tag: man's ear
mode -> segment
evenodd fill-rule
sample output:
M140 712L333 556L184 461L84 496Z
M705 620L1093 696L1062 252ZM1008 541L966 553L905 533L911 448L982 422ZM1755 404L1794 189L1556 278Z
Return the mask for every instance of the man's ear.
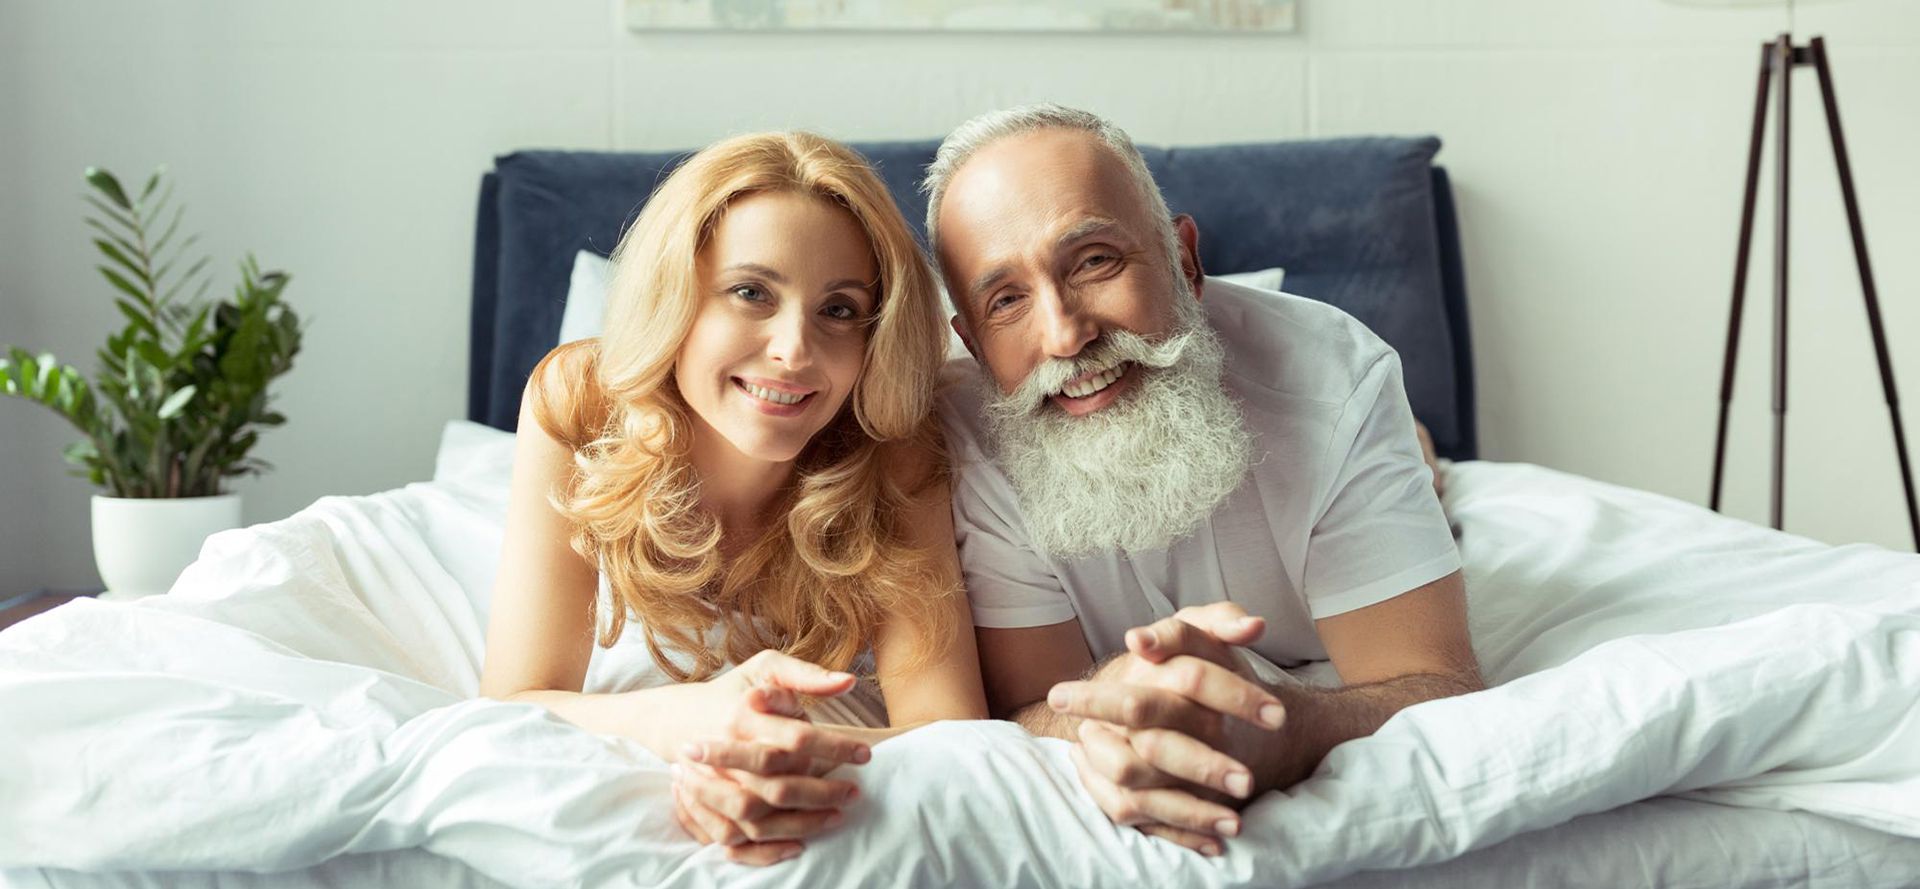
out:
M1197 224L1191 216L1183 213L1175 216L1173 220L1181 258L1181 274L1187 279L1191 286L1196 299L1202 298L1205 274L1198 252L1199 234Z
M950 317L950 324L954 332L958 336L969 353L977 361L983 361L975 343L960 319L959 315L956 314Z

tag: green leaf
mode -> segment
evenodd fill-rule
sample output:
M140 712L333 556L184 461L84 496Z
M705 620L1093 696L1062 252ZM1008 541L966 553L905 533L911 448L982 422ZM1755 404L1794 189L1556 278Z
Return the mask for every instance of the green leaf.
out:
M40 393L47 392L48 382L57 367L57 360L52 353L43 353L36 358L38 366L36 379L34 383L34 397L38 399L43 397Z
M84 173L85 180L97 190L106 195L122 208L129 210L133 209L133 204L128 198L117 179L109 171L89 166Z
M128 321L130 326L149 337L158 338L159 333L143 310L124 299L116 299L115 304L118 309Z
M112 243L103 239L97 238L92 241L102 254L119 263L144 283L151 287L152 282L148 277L148 273L143 266L136 262Z
M152 297L146 292L138 288L122 276L106 266L95 266L115 287L133 297L143 306L152 304Z
M80 440L70 444L63 449L63 455L68 462L84 465L90 460L100 457L97 447L89 440Z
M167 245L177 230L184 212L184 206L176 208L173 218L160 236L153 242L152 253L156 256L161 255ZM192 242L193 238L189 238L188 245ZM184 244L182 250L186 249Z
M195 386L189 385L170 395L161 405L157 413L158 418L164 420L171 419L181 411L193 398L197 390Z
M159 297L159 302L164 303L171 301L181 287L194 279L199 272L203 270L209 261L209 257L203 257L196 262L171 286ZM199 293L203 294L206 286L204 282ZM196 294L195 299L199 299L199 294Z
M152 203L141 208L141 222L150 228L163 212L172 196L174 191L174 183L169 179L158 198Z
M135 246L95 219L85 218L84 223L93 228L114 243L129 255L137 255L141 253Z
M119 224L126 234L139 239L144 231L143 227L131 217L114 208L109 204L91 196L87 196L83 199L109 220Z
M154 190L160 183L166 170L165 165L161 165L153 171L142 190L141 199L143 201L152 194Z

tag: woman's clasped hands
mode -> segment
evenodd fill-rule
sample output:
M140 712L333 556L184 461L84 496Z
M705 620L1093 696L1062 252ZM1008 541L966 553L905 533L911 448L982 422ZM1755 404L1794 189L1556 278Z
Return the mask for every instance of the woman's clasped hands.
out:
M844 809L860 797L855 781L826 776L839 766L863 764L871 759L871 748L859 740L812 723L804 709L802 696L833 697L852 690L856 678L772 651L763 651L718 678L674 689L700 699L697 705L674 711L692 718L674 729L682 739L675 749L673 795L676 820L699 842L723 845L730 861L765 866L799 855L807 837L832 829L844 821Z

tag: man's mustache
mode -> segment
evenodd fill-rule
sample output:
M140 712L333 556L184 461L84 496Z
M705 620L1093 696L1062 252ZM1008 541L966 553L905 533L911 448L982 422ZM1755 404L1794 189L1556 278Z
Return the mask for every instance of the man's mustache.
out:
M1044 361L1030 373L1013 392L994 398L987 408L990 418L997 422L1020 419L1039 410L1050 396L1060 391L1069 381L1096 370L1131 362L1149 369L1162 369L1174 366L1184 357L1195 339L1196 331L1185 326L1156 343L1134 332L1122 329L1108 329L1071 358L1051 358Z

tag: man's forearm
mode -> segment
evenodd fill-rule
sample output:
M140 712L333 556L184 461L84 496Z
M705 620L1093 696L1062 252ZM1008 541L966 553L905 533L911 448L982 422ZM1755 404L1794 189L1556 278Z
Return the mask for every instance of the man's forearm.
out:
M1053 710L1045 698L1019 708L1011 714L1011 720L1036 737L1050 737L1076 741L1079 719ZM1087 669L1080 679L1091 679L1122 656L1120 652L1103 658Z
M1020 708L1012 714L1012 720L1036 737L1049 737L1071 740L1076 738L1078 719L1054 711L1045 699Z
M1334 747L1346 741L1372 734L1400 710L1421 702L1483 690L1484 684L1477 675L1430 673L1417 673L1378 682L1330 689L1286 685L1270 689L1287 705L1286 720L1279 732L1273 765L1258 777L1261 789L1285 789L1307 778Z

